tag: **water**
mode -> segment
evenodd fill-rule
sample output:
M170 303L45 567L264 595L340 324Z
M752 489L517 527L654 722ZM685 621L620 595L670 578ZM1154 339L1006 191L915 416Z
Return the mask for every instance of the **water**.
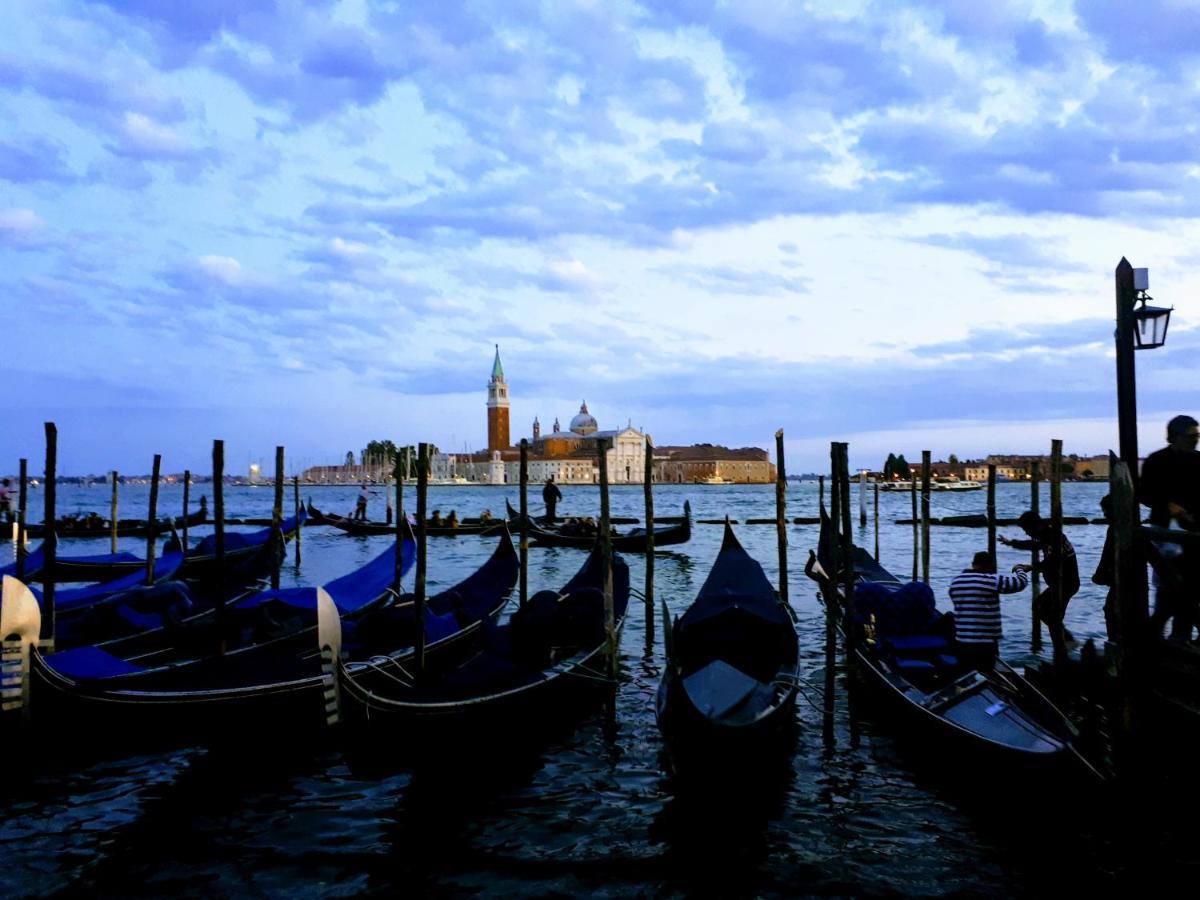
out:
M620 682L614 706L527 747L516 735L488 734L439 763L405 764L399 747L345 747L335 740L303 741L280 747L159 746L135 757L104 753L94 736L79 734L75 746L29 758L9 748L0 795L0 894L55 893L332 896L366 893L592 895L1018 894L1068 887L1122 888L1195 865L1194 834L1153 826L1153 799L1134 816L1113 816L1095 788L997 782L1000 773L983 770L974 781L936 771L914 754L894 725L862 702L849 713L840 658L837 716L832 745L822 739L820 713L799 702L794 754L716 793L669 776L652 706L662 664L661 624L648 644L644 608L635 599L622 636ZM678 515L689 498L696 518L765 518L774 516L774 486L661 486L654 493L659 515ZM789 526L789 579L812 699L823 682L824 616L802 567L818 535L814 526ZM383 549L387 538L356 538L316 526L303 533L303 565L284 568L283 584L320 583L362 564ZM691 542L656 557L656 593L677 614L689 605L718 551L721 528L697 524ZM1079 556L1082 585L1065 622L1078 637L1103 639L1103 590L1089 583L1105 536L1102 526L1068 527ZM932 580L937 596L987 541L983 529L932 529ZM429 542L430 589L456 581L488 557L493 541L467 537ZM911 512L908 494L882 494L881 560L899 574L912 572L911 527L890 524ZM431 488L430 507L464 516L503 509L516 490L475 486ZM1016 663L1031 661L1029 593L1005 600L1003 654ZM562 585L583 560L578 550L532 549L529 591ZM738 537L774 580L778 577L776 533L771 526L741 526ZM231 488L225 495L228 516L267 516L274 496L269 488ZM1064 514L1096 517L1104 484L1065 484ZM108 509L107 488L59 488L59 513ZM984 492L933 495L933 516L983 512ZM597 490L565 485L560 515L596 515ZM788 487L788 516L816 515L817 485L796 483ZM1015 516L1028 504L1028 485L1000 484L996 495L999 516ZM351 487L311 490L320 508L348 513L358 491ZM643 516L641 487L613 489L612 514ZM124 515L144 515L147 488L127 485L120 496ZM160 493L160 510L178 511L182 488L170 485ZM63 552L103 551L108 541L70 541ZM644 582L644 559L628 557L636 587ZM1002 568L1028 556L1000 547ZM372 517L383 518L381 494L372 500ZM122 547L144 553L144 541L129 539ZM873 547L870 525L856 539Z

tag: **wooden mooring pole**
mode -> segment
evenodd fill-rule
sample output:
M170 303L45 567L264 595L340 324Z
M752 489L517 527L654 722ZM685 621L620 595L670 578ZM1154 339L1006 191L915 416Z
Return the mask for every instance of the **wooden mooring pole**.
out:
M405 517L401 509L401 496L403 479L400 459L398 455L395 461L396 504L397 512L395 519L395 561L393 581L393 591L398 596L401 592L405 524Z
M285 543L282 530L284 483L285 448L278 445L275 449L275 465L274 494L272 512L272 539L274 546L271 577L271 588L277 590L280 586L280 573L281 565L285 555Z
M647 537L646 568L645 574L644 603L646 626L646 646L652 648L654 639L654 583L655 561L654 516L653 487L653 439L647 434L645 440L644 485L645 524Z
M216 439L213 443L212 459L213 469L212 483L214 498L214 534L216 569L216 586L218 601L217 611L218 637L218 654L224 654L228 624L227 600L225 587L226 577L224 562L225 554L225 522L223 484L224 474L224 440Z
M838 447L838 468L836 477L840 484L841 497L843 504L843 525L841 555L841 560L844 572L843 587L843 621L847 651L853 651L856 641L854 601L853 533L850 521L849 507L850 479L848 460L848 443L840 443Z
M921 506L922 533L921 538L922 542L921 555L922 580L928 585L930 578L930 503L931 481L931 451L922 451Z
M416 670L418 674L424 673L426 601L426 565L427 521L426 517L429 458L428 443L420 442L418 446L417 521L417 553L415 582L416 634Z
M520 523L519 540L519 604L522 608L526 605L528 597L528 558L529 554L528 523L527 515L528 511L528 440L522 437L520 445L519 492Z
M994 562L997 552L996 517L996 464L988 464L987 497L987 548Z
M56 492L57 466L57 429L54 422L45 422L46 452L44 482L44 537L43 542L44 570L47 574L43 584L42 625L40 645L52 652L54 648L55 626L55 574L57 553Z
M824 596L826 617L825 642L825 663L823 727L826 744L831 745L833 738L833 726L835 706L836 635L837 619L839 612L839 601L837 586L841 550L840 503L840 486L838 476L838 442L831 442L830 449L831 478L830 483L830 517L831 539L829 543L829 562L831 571L827 572L827 579L821 586Z
M16 573L19 579L24 579L27 553L26 542L26 533L28 490L27 459L21 458L19 462L19 486L17 524Z
M865 529L868 523L867 506L867 471L864 469L859 471L859 515L860 527Z
M1061 485L1063 463L1062 458L1063 443L1061 439L1052 439L1051 446L1051 527L1056 541L1063 540L1063 519ZM1062 571L1063 553L1056 553L1057 569L1055 576L1056 591L1061 589L1063 575ZM1059 622L1057 627L1063 629L1063 625ZM1050 631L1053 627L1048 624L1047 627Z
M146 585L154 584L154 571L156 550L157 528L157 511L159 484L161 465L161 454L155 454L153 458L147 526L146 577Z
M1039 551L1035 547L1031 552L1030 564L1031 568L1031 605L1030 610L1032 625L1031 650L1035 652L1040 652L1042 648L1041 623L1036 612L1036 598L1040 592ZM1036 514L1040 515L1040 467L1036 461L1031 465L1031 510Z
M111 501L110 506L110 545L112 553L116 553L118 546L119 504L119 475L118 471L114 469L112 473Z
M1122 737L1121 752L1130 750L1139 723L1138 703L1143 685L1139 682L1146 643L1148 611L1145 557L1137 549L1136 534L1140 517L1134 490L1134 481L1128 465L1110 452L1110 469L1109 484L1112 507L1113 564L1112 607L1116 616L1118 640L1107 647L1116 664L1119 717L1119 731Z
M912 531L913 545L912 564L912 581L917 582L919 575L919 557L920 545L919 526L920 520L918 512L918 480L915 472L911 477L911 485Z
M779 428L776 433L777 474L776 483L776 522L779 564L779 598L785 604L789 604L788 566L786 518L786 484L784 440L784 430Z
M610 676L615 677L617 652L613 584L613 553L611 539L611 519L609 503L608 463L607 456L609 442L606 438L597 441L600 490L600 533L604 574L604 605L605 625L608 642L608 664Z
M298 568L301 564L301 544L302 524L300 520L302 506L301 502L299 480L299 476L293 476L294 500L294 516L296 517L295 542L295 564Z
M881 562L880 555L880 536L879 483L875 482L873 486L874 502L874 555L877 562Z
M190 494L191 474L190 470L185 469L184 473L182 509L183 515L181 545L181 551L185 558L189 548L189 527L188 520L190 501Z

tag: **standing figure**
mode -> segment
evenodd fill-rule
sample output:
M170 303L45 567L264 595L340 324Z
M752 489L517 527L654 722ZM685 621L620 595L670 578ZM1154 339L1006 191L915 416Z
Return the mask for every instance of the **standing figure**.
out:
M1039 550L1043 557L1037 568L1047 586L1033 601L1035 616L1047 625L1050 635L1056 661L1065 660L1068 641L1073 639L1063 624L1066 607L1080 587L1077 557L1073 545L1061 531L1055 531L1051 523L1044 521L1035 511L1025 511L1018 519L1018 524L1030 539L1026 540L1015 540L1002 536L997 537L1001 544L1021 550Z
M1013 566L1011 575L998 575L995 557L986 550L975 553L971 566L953 579L949 588L949 595L954 607L955 635L955 654L967 668L985 671L992 669L998 654L998 643L1002 635L1000 595L1023 591L1028 583L1028 565L1020 564Z
M16 505L11 484L11 479L5 477L0 484L0 516L3 516L6 523L11 524L14 522L16 513Z
M553 475L549 475L543 489L542 495L546 510L545 516L545 520L550 523L554 523L557 502L562 499L562 494L559 488L554 482Z
M367 483L363 482L360 492L357 499L356 506L352 519L355 521L367 521L367 509L369 494Z
M1180 414L1168 421L1166 431L1167 445L1149 455L1143 463L1139 483L1138 500L1150 509L1149 523L1165 528L1177 527L1189 531L1200 531L1200 456L1197 452L1200 430L1196 418ZM1178 545L1161 542L1156 548L1161 558L1155 565L1156 600L1151 622L1153 634L1160 637L1166 621L1174 617L1170 636L1174 640L1188 640L1195 622L1197 571L1200 566L1200 555L1193 550L1184 552ZM1159 571L1167 567L1173 568L1173 572Z

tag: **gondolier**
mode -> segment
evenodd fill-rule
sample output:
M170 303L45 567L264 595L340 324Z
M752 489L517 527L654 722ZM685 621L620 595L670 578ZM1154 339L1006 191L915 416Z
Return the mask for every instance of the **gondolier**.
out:
M1076 553L1072 544L1061 530L1057 530L1031 509L1019 515L1018 524L1031 540L1015 540L999 535L1000 543L1018 550L1039 550L1043 557L1037 569L1045 581L1047 588L1034 598L1034 613L1049 629L1055 661L1065 658L1068 643L1074 639L1063 623L1068 603L1079 590L1080 583Z
M557 502L562 499L562 494L559 488L554 482L552 474L547 479L542 492L543 499L546 508L545 521L553 523L555 519L556 507Z
M995 558L989 551L980 551L974 555L971 566L953 579L948 592L954 607L955 627L955 654L967 667L982 670L992 670L998 653L998 643L1002 635L1000 603L1000 594L1018 593L1028 586L1027 565L1014 565L1011 575L998 575Z

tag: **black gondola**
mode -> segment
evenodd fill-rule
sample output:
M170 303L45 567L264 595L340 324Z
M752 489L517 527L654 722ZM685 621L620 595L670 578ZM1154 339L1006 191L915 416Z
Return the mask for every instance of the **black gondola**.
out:
M365 536L396 534L396 526L392 524L358 520L332 513L324 512L316 508L310 500L307 505L308 513L314 523L328 525L352 535ZM453 526L426 524L426 536L447 537L496 534L505 529L508 523L503 518L483 521L475 520L466 520Z
M165 627L96 645L45 655L35 650L31 663L31 710L33 719L52 726L90 721L111 729L120 726L218 734L237 726L256 729L293 719L310 722L319 720L324 686L319 639L331 630L340 637L339 616L351 621L364 619L389 605L398 619L411 618L411 603L395 603L396 547L395 543L367 565L320 588L290 588L262 591L240 600L228 610L226 628L220 631L220 617L209 615L178 628ZM403 541L402 572L412 566L416 543L410 538ZM496 553L502 563L514 554L510 546ZM215 652L221 639L227 643L223 653Z
M84 517L66 517L55 520L55 534L60 538L103 538L112 535L112 524L94 515ZM140 519L127 519L117 521L117 537L146 537L149 533L149 521ZM181 516L159 520L154 527L157 534L165 534L173 528L180 529L184 527L185 517ZM205 524L208 514L206 498L202 496L200 509L187 515L186 520L188 527ZM39 538L46 536L44 523L30 523L25 526L28 537Z
M545 590L536 594L504 624L485 629L482 645L470 658L450 665L429 660L419 678L406 667L383 660L341 662L338 667L339 692L346 718L360 725L388 728L416 728L426 737L477 729L488 725L545 724L576 710L580 692L608 682L602 661L607 648L603 588L605 577L602 552L594 550L580 570L559 592ZM630 583L628 566L619 556L612 557L614 622L619 631L628 605Z
M822 526L818 553L810 554L805 573L820 584L822 601L837 603L839 631L854 629L853 658L865 680L905 722L906 737L925 740L928 746L939 751L948 763L977 769L982 757L1046 772L1059 772L1079 762L1095 775L1097 771L1076 751L1077 730L1064 714L1010 666L998 659L992 672L966 668L953 656L953 642L946 637L946 622L936 609L931 590L921 582L901 583L861 547L852 546L855 587L855 621L845 621L843 566L833 573L833 528L822 506Z
M710 573L690 608L672 624L663 605L667 658L656 701L658 723L665 736L686 751L718 752L736 745L757 745L762 739L777 732L793 711L797 685L798 643L792 610L782 602L758 562L745 552L727 520L722 546Z
M569 547L588 550L597 545L598 535L595 531L585 532L578 522L568 521L561 526L549 527L529 516L527 528L530 544L534 546ZM656 548L686 543L691 537L692 521L690 501L685 501L683 519L676 524L654 527L654 543ZM632 553L646 553L648 544L647 531L643 526L626 531L614 533L611 539L612 549L617 552ZM520 523L520 514L508 503L508 514L511 522Z

